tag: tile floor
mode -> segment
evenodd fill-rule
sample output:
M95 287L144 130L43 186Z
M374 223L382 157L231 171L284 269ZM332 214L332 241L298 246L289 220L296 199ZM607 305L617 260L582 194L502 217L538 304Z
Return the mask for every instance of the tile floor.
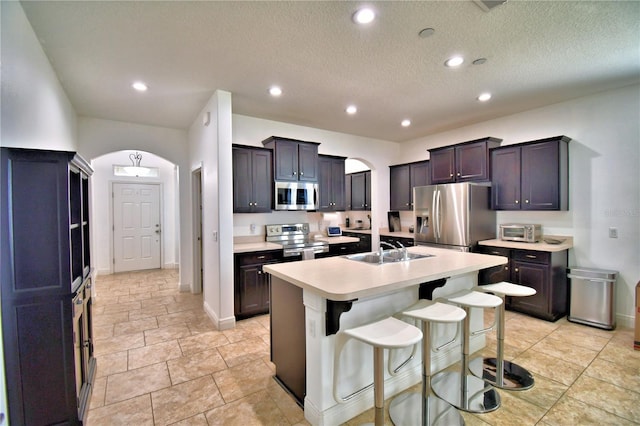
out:
M94 339L98 368L87 425L308 425L301 410L273 379L274 367L269 360L269 316L262 316L238 322L236 329L220 332L215 329L202 308L202 296L177 292L177 270L157 270L97 277L94 307ZM620 327L612 332L570 323L564 319L551 323L507 311L506 359L515 361L532 372L537 383L531 390L516 392L500 391L502 406L495 412L479 415L463 413L467 425L640 425L640 352L632 349L633 330ZM370 410L347 422L349 426L372 420L374 411ZM495 333L490 335L485 353L490 356L495 345Z

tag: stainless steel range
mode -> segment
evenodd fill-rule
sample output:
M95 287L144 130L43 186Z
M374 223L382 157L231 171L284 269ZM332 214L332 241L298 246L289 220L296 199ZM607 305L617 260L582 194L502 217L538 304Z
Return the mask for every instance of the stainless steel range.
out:
M321 253L325 253L329 251L329 244L324 241L313 240L309 238L309 223L300 223L298 224L286 224L266 225L266 241L280 244L283 246L284 256L287 257L302 255L305 249L313 249L314 254Z

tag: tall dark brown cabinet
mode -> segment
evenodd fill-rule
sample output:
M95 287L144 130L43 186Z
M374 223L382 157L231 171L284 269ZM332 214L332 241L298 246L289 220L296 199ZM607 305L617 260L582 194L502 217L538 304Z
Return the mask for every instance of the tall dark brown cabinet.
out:
M19 425L82 424L87 414L96 367L93 351L91 318L92 312L89 231L89 180L92 170L82 158L71 152L2 148L0 152L1 173L0 182L0 253L2 265L0 280L2 299L2 324L9 422Z

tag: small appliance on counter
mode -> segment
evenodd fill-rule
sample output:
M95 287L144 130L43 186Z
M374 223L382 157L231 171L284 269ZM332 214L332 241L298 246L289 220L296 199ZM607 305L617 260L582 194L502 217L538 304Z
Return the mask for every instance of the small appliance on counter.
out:
M542 239L542 225L538 224L516 224L512 223L510 224L500 224L500 239L504 241L512 241L519 242L536 243Z
M341 236L342 234L341 228L338 226L328 226L326 229L327 235L328 237Z

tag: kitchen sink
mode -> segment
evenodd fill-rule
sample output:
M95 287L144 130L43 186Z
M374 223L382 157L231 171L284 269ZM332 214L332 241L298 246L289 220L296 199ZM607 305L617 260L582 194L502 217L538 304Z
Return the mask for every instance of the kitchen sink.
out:
M384 252L382 262L380 262L380 256L379 252L372 252L355 254L346 256L347 259L368 263L375 264L392 263L397 262L408 261L423 258L431 257L434 255L413 253L407 252L406 255L400 250L390 250Z

